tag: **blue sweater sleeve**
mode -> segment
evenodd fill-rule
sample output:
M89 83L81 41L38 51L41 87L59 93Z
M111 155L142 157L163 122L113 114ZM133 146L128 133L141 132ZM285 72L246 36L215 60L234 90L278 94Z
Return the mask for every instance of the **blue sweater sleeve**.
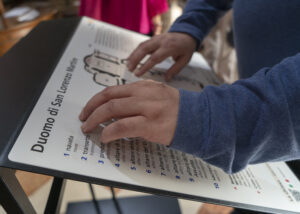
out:
M228 173L233 173L242 169L248 164L253 164L271 161L284 161L300 158L300 53L295 56L287 58L277 65L271 68L263 68L250 78L238 81L231 85L224 85L217 87L211 86L207 87L200 93L186 91L180 89L180 102L178 120L176 131L171 147L177 149L193 154L201 158L205 161L221 168Z
M183 13L175 22L170 28L170 32L181 32L186 33L192 36L197 42L197 49L205 36L209 31L212 26L215 25L219 17L221 17L227 10L231 8L232 4L232 0L188 0Z

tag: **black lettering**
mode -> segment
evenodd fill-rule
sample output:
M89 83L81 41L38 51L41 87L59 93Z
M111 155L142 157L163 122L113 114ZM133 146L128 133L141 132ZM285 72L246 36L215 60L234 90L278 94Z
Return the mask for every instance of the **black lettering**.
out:
M41 152L41 154L44 150L44 147L43 146L38 144L34 144L31 148L31 150L37 152Z
M45 123L43 129L43 131L47 132L51 132L53 125L53 123ZM47 120L48 122L48 119Z
M45 138L48 138L50 134L48 133L50 132L41 132L41 136Z
M46 144L47 143L47 139L45 138L39 137L39 140L36 142L42 144Z

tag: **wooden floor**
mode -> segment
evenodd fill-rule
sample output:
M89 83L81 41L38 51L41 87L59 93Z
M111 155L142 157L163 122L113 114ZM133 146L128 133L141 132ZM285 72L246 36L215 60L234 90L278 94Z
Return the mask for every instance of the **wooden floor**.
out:
M51 179L51 178L52 177L43 175L31 173L23 171L17 171L16 174L16 176L18 179L25 192L28 196L32 194L43 185L48 181Z
M233 208L229 207L222 206L218 205L208 204L203 204L199 210L197 214L230 214L233 210Z

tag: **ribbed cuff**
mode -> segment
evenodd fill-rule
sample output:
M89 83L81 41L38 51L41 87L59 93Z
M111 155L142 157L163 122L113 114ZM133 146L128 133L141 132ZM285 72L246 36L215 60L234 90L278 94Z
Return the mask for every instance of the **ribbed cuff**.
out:
M203 37L200 32L198 28L190 24L184 23L176 23L176 22L170 27L169 32L176 32L185 33L189 35L195 39L196 41L196 46L195 51L197 51L198 50L203 39Z
M205 94L197 92L192 92L181 89L179 89L180 95L179 111L177 125L174 137L170 147L175 149L201 157L202 156L202 152L205 146L203 144L203 140L206 134L208 127L204 125L205 117L208 117L208 111L209 111L207 107Z

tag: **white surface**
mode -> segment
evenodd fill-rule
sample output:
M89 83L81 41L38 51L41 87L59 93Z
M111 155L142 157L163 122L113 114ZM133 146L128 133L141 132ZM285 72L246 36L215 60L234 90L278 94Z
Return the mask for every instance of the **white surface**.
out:
M231 177L215 167L209 165L195 157L171 150L160 145L143 142L139 140L133 143L120 141L112 144L105 145L98 143L99 133L88 136L83 135L80 129L81 123L78 119L79 113L89 98L104 87L98 84L106 84L119 83L125 80L129 82L137 80L123 65L117 66L115 62L121 59L125 59L130 51L140 42L147 38L140 35L85 18L81 23L56 68L40 98L9 155L9 159L13 161L88 176L130 184L143 187L144 186L179 193L241 203L300 212L299 202L294 202L289 189L300 191L300 183L284 163L263 164L251 167ZM34 143L34 148L43 148L43 152L32 151ZM98 60L102 57L111 61ZM106 72L99 72L99 68L105 70ZM48 108L57 109L50 112ZM291 189L288 184L294 184ZM113 73L114 78L107 72ZM48 121L47 128L44 124ZM45 140L39 140L42 136Z
M33 9L31 10L25 14L18 17L17 20L20 22L30 21L33 20L38 17L40 13L35 9Z
M25 14L31 10L33 8L31 8L27 6L19 6L21 7L17 7L13 8L10 10L4 13L4 17L7 18L12 18L20 16Z

